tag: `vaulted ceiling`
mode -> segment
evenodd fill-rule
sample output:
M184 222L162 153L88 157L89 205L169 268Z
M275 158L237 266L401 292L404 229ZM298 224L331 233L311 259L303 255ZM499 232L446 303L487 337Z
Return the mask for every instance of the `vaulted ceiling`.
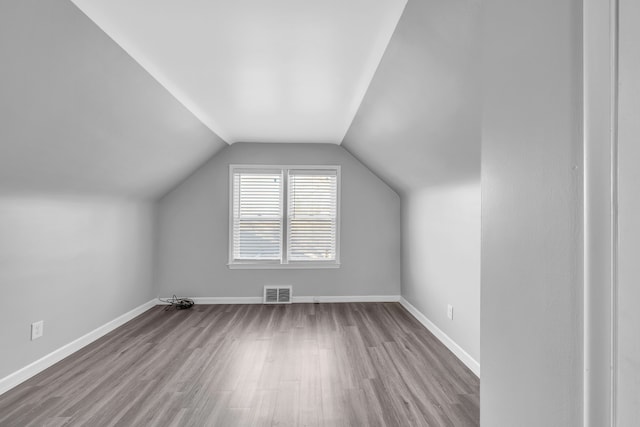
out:
M480 0L410 0L407 5L364 99L342 145L394 188L402 194L430 187L465 184L471 182L480 185L481 115Z
M150 198L161 196L226 144L197 119L101 30L68 0L1 0L0 5L0 193L39 193L66 192Z
M227 142L296 142L341 143L354 117L405 6L406 0L269 0L193 0L171 1L143 0L71 0L88 16L206 125Z
M341 144L397 190L403 191L454 180L479 179L479 59L478 48L479 0L271 0L188 0L180 1L134 0L2 0L0 8L0 192L26 191L103 193L148 198L159 198L230 142L325 142Z

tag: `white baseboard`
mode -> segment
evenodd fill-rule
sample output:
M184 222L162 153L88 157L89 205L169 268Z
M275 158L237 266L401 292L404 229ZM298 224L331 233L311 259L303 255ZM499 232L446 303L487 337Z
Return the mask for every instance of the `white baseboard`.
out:
M0 395L4 393L98 339L120 326L158 304L163 304L158 299L154 299L139 306L98 328L71 342L0 380ZM463 349L403 297L396 295L381 295L373 296L293 296L293 303L312 303L317 302L326 303L365 302L398 302L429 330L471 370L480 377L480 364L476 361ZM262 304L262 297L195 297L193 301L197 304Z
M457 357L463 363L480 378L480 364L452 339L432 322L427 317L411 304L402 296L400 299L400 304L434 335Z
M292 303L335 303L360 302L400 302L400 295L381 295L375 296L362 295L360 296L293 296Z
M192 298L196 304L208 305L211 304L260 304L263 302L263 298L259 296L260 297L196 297Z
M373 296L363 295L361 296L293 296L292 303L335 303L358 302L400 302L400 295L387 295ZM195 303L204 305L211 304L261 304L263 301L262 297L192 297ZM161 301L158 304L167 304ZM168 298L161 298L162 301Z
M71 342L13 373L1 379L0 380L0 395L15 387L30 378L84 347L146 311L157 304L157 300L154 299L141 305Z

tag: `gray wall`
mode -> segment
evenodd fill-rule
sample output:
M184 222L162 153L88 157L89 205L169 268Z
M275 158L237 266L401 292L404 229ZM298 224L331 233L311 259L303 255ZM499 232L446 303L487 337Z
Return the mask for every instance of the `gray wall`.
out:
M480 6L476 0L409 0L399 23L356 117L342 144L395 188L402 195L402 295L476 360L480 361L480 63ZM447 319L447 303L454 306L454 320Z
M578 0L546 0L534 1L488 0L483 3L483 39L482 222L481 352L482 356L481 424L485 426L582 426L582 153L581 117L582 61L582 2Z
M151 273L153 208L149 202L137 201L162 194L226 144L201 123L89 19L69 1L3 0L0 5L0 286L4 303L0 320L0 379L151 299L155 294L152 290ZM45 320L45 337L33 342L29 341L29 325L36 320Z
M148 197L155 197L163 194L226 144L197 119L88 18L68 0L1 0L0 5L0 145L0 189L7 190L81 192Z
M179 295L197 297L260 297L264 285L294 285L294 296L400 295L400 202L397 194L340 146L321 144L260 144L236 143L223 150L176 188L159 201L157 262L156 279L159 296ZM337 269L283 270L232 270L228 268L229 198L229 164L341 164L341 267Z
M402 296L418 309L468 353L476 362L480 361L480 182L471 182L464 184L441 186L412 192L402 199L402 255ZM454 311L453 321L447 318L447 305L452 304Z
M126 200L83 196L22 194L18 195L2 194L0 198L0 284L2 292L3 306L0 315L0 379L10 374L153 298L151 268L153 243L152 236L154 214L151 204ZM30 323L44 319L44 337L30 342Z
M629 427L637 425L640 418L640 312L637 305L640 300L640 288L639 284L640 272L640 170L638 166L640 162L640 79L640 57L638 49L638 40L640 40L640 3L634 0L621 0L620 5L620 39L619 76L620 80L619 119L619 235L618 340L618 418L618 427Z

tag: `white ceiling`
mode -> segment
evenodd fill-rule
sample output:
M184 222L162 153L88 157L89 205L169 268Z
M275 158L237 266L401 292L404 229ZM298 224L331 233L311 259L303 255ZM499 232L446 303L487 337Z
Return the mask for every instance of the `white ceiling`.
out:
M356 113L404 8L407 0L222 0L71 0L207 126L227 142L312 142L340 144Z

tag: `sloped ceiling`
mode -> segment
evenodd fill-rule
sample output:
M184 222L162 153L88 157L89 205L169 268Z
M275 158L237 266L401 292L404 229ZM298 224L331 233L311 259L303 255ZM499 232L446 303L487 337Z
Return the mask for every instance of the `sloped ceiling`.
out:
M145 28L165 30L157 45L149 46L149 58L132 58L69 0L3 0L0 9L0 191L80 191L158 197L174 186L226 144L210 128L228 119L227 142L252 141L339 142L399 191L452 180L476 179L479 175L479 133L478 0L410 0L398 23L406 0L303 3L296 1L257 2L253 0L165 2L136 1L76 0L78 4L99 9L111 3L121 16L110 22L129 27L148 14ZM211 85L202 85L205 100L216 98L216 91L228 90L229 100L234 87L245 86L245 96L223 106L221 115L199 106L188 96L191 84L209 76ZM214 13L213 20L231 32L223 35L199 25L184 25L193 18L201 23L205 17L194 17L191 8L194 4L208 10L218 4L231 14ZM272 107L254 97L273 94L290 108L276 116L262 115L258 110ZM177 56L167 69L152 62L155 50L164 48ZM268 68L279 83L271 88L259 74ZM173 85L172 72L187 76L185 90ZM329 97L338 104L327 116L318 112ZM225 80L225 76L258 73L249 80ZM144 33L129 49L146 50ZM319 81L325 78L332 82L330 91ZM292 107L296 92L300 103ZM139 65L148 60L147 71Z
M140 197L154 197L162 194L226 144L197 119L75 6L67 0L1 0L0 5L0 191L52 191L104 193Z
M205 124L228 142L294 142L341 143L372 78L407 0L212 0L159 1L155 0L71 0Z
M366 164L400 193L426 187L480 180L480 138L481 134L480 81L480 2L476 0L409 0L404 12L360 108L342 145Z

